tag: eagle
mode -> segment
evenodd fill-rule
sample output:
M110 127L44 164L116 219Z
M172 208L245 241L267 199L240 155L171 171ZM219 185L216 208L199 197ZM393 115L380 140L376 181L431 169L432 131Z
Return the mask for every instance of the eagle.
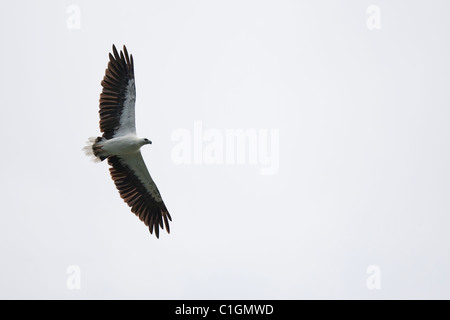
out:
M103 136L89 138L87 145L83 148L87 156L92 156L94 161L98 162L108 160L110 174L121 197L128 205L133 213L148 227L151 234L155 231L155 235L159 239L159 229L165 229L170 234L169 222L172 220L159 191L147 168L140 151L141 146L153 143L148 139L136 137L135 108L136 93L133 56L129 55L125 45L119 53L113 44L104 77L101 83L102 89L99 102L100 130Z

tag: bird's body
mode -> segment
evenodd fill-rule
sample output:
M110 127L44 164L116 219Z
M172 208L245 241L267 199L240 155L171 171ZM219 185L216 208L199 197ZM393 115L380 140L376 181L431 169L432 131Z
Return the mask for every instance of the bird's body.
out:
M102 84L103 89L100 98L100 129L103 133L102 137L90 138L88 144L84 149L87 155L92 155L97 162L107 159L110 166L110 174L123 200L130 206L132 211L148 226L151 233L155 230L155 234L159 238L159 228L165 228L170 233L169 222L171 217L152 178L149 173L139 149L144 145L152 143L147 138L138 138L136 134L135 121L135 103L136 97L133 56L129 56L125 46L123 52L118 53L113 44L113 54L109 54L110 59Z
M96 145L100 147L100 151L99 155L106 158L113 155L119 156L130 155L136 154L140 149L143 145L148 144L147 139L142 139L133 134L126 134L128 135L119 136L109 139L100 140Z

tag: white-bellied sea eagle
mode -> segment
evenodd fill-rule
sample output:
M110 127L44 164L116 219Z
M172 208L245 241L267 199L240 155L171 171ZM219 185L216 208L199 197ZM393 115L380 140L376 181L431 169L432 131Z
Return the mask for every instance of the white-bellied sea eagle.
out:
M150 175L141 155L140 148L144 145L152 143L149 139L136 137L135 118L135 101L136 97L133 56L129 55L125 46L119 54L114 44L112 48L113 54L109 53L109 60L105 75L101 84L103 88L99 100L100 130L103 134L100 138L89 138L88 144L84 149L87 155L93 156L95 160L102 161L107 159L110 166L110 174L122 198L136 215L147 225L151 234L154 230L157 238L159 238L159 228L166 229L170 234L169 223L171 217L161 197L159 190Z

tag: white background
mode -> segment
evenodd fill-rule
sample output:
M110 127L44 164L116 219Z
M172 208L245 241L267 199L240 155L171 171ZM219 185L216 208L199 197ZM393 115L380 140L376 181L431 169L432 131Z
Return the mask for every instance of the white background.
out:
M218 299L347 299L450 298L449 217L450 26L448 1L55 1L22 1L1 2L0 21L0 129L1 139L0 176L0 298L56 299ZM153 145L144 147L143 156L173 218L170 235L163 232L158 241L120 199L104 163L94 164L80 151L88 137L99 135L97 110L102 81L112 43L120 47L125 44L134 57L137 92L136 114L138 135L152 139ZM176 165L171 158L173 131L182 128L193 131L194 121L202 121L204 129L279 129L279 173L268 176L260 175L260 165ZM369 290L366 284L370 264L381 269L381 289ZM369 5L380 7L380 30L369 30L366 25ZM67 267L79 266L81 289L69 290ZM68 7L75 4L80 10L80 29L68 29Z

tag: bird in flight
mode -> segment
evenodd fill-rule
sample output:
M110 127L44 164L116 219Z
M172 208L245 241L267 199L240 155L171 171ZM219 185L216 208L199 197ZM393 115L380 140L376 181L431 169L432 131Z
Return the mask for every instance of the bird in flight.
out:
M164 229L170 234L169 223L172 219L164 203L157 187L150 175L139 149L144 145L152 143L149 139L136 137L135 116L135 101L136 97L133 56L129 55L125 46L119 54L115 46L113 45L105 75L101 84L103 89L100 95L99 108L101 137L89 138L88 144L84 149L86 154L93 157L98 162L107 159L111 176L121 197L131 209L149 229L150 233L154 231L157 238L159 238L159 228Z

